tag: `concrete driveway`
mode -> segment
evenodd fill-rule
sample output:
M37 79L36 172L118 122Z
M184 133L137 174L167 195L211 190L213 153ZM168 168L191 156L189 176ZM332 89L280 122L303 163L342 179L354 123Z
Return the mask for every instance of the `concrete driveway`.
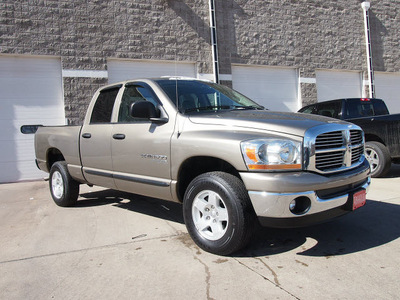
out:
M81 186L81 196L77 206L73 208L59 208L51 200L47 182L32 182L0 185L0 299L249 299L400 299L400 275L400 167L393 167L387 178L373 179L367 205L352 213L328 223L301 229L260 229L247 249L231 257L220 257L202 251L192 242L185 229L180 205L173 203L97 188Z

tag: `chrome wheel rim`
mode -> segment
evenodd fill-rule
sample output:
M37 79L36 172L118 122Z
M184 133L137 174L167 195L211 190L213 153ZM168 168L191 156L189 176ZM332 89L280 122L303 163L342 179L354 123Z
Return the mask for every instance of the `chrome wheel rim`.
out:
M199 193L195 198L192 205L192 215L194 224L197 230L201 236L209 240L215 241L223 237L226 232L228 228L229 220L228 212L225 203L220 196L216 193L210 190L206 190Z
M379 164L379 157L377 153L377 152L370 148L366 148L365 151L365 155L367 159L370 164L370 168L372 173L378 168Z
M61 173L59 171L55 171L52 176L52 183L51 181L53 195L58 199L60 199L63 195L64 191L64 187L63 180Z

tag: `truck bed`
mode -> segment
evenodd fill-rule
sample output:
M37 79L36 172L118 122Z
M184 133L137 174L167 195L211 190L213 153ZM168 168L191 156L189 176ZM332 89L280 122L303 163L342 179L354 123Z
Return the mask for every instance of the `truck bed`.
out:
M35 135L35 147L37 164L40 169L46 172L50 172L49 167L48 154L56 149L57 149L61 152L64 159L69 165L79 167L81 166L79 148L79 139L82 126L50 126L48 127L39 127ZM82 173L79 171L74 170L71 174L74 178L79 179L83 178Z

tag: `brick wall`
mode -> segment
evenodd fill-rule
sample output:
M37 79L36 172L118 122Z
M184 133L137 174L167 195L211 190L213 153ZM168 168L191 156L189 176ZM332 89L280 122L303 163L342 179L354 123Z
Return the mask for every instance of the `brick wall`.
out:
M2 0L0 7L0 53L31 55L60 55L63 69L86 70L107 70L107 58L184 61L195 61L199 73L212 73L208 0L151 0L147 1L99 0L76 1L58 0L32 0L26 1ZM366 71L365 42L361 1L351 0L326 1L286 0L216 0L216 8L220 73L230 75L232 64L246 64L293 67L300 69L300 77L315 78L315 69L329 69ZM372 0L370 14L374 67L376 71L400 72L400 51L398 34L400 30L400 1ZM76 78L64 77L64 91L66 116L71 124L77 124L83 120L85 109L95 89L107 82L107 78ZM316 83L301 83L301 96L304 104L316 101ZM226 79L223 84L232 85Z
M274 0L270 1L250 0L228 0L226 1L217 1L217 16L219 33L218 37L221 72L231 74L231 64L246 64L294 67L300 69L300 77L315 78L315 69L326 69L349 70L367 72L363 13L360 1L341 0L337 1L310 1ZM373 60L374 70L379 71L400 72L400 50L398 33L400 29L400 2L384 0L380 1L371 1L370 17ZM301 83L301 93L303 104L307 104L316 101L316 84Z

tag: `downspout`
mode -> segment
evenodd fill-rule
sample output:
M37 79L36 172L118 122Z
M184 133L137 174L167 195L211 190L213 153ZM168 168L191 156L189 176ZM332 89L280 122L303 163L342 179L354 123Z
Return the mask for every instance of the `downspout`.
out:
M219 83L219 66L218 59L217 38L216 20L215 15L215 4L214 0L210 0L209 2L210 18L211 42L212 50L213 75L214 77L214 82Z
M372 57L371 42L370 33L369 14L370 2L362 2L361 5L364 15L364 28L365 30L366 48L367 61L368 73L369 97L374 99L375 95L374 78L374 74L372 62Z

